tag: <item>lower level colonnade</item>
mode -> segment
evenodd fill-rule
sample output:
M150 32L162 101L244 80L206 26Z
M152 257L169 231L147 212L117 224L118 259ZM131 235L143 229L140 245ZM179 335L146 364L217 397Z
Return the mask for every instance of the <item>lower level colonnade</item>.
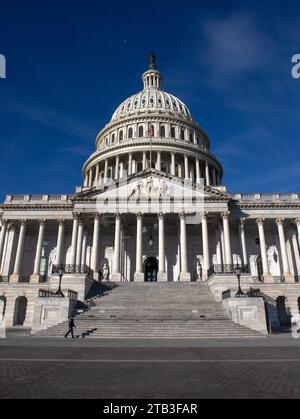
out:
M261 262L259 276L264 282L273 282L275 274L271 272L268 250L278 244L278 256L280 260L281 271L279 275L284 282L294 282L300 268L295 268L289 252L291 252L287 236L292 225L298 248L300 247L300 219L286 220L279 218L266 220L262 218L231 220L229 212L223 212L219 214L203 213L197 225L190 225L186 213L167 215L163 213L156 214L111 214L110 218L114 227L111 246L111 257L109 261L110 279L114 281L129 280L144 281L144 260L149 256L157 258L157 281L167 281L167 270L171 268L167 263L167 252L178 241L178 252L176 251L178 270L178 276L173 276L173 280L188 281L193 279L192 274L195 269L194 261L191 262L189 243L192 234L199 249L195 250L196 259L201 266L201 280L206 280L213 273L233 273L235 264L244 267L245 272L250 273L250 259L248 247L255 239L259 250L257 257ZM29 278L31 283L39 283L41 278L41 263L43 256L47 226L56 222L55 257L52 261L53 265L68 264L73 272L83 272L79 267L86 265L96 279L103 259L100 253L103 243L101 231L104 227L107 215L74 213L72 219L49 220L45 219L33 220L2 220L0 239L1 278L7 278L12 283L22 282L22 267L29 262L23 259L28 227L35 226L36 237L31 239L35 243L33 252L32 271ZM125 231L130 223L135 232L135 238L131 239L134 252L130 255L133 273L133 278L124 277L122 270L124 254L122 247ZM274 244L267 239L265 232L266 224L268 229L272 228L272 236L277 229ZM166 240L166 232L171 226L176 232ZM66 246L66 227L70 230L70 243ZM155 248L150 246L154 239L156 243ZM86 251L90 240L90 254ZM232 252L232 237L235 248ZM247 226L251 231L251 237L247 230ZM257 237L253 231L255 226ZM68 251L63 250L67 247Z

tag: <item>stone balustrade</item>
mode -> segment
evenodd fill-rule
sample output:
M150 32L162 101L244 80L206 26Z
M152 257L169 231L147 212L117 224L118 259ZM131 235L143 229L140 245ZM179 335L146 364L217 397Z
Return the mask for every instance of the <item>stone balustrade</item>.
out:
M5 204L10 203L34 203L43 202L41 203L48 202L69 202L70 200L70 195L62 194L49 194L45 195L39 194L25 194L21 195L7 195L5 200Z
M233 194L234 199L243 200L291 200L295 201L300 199L297 193L246 193L235 193L237 194Z

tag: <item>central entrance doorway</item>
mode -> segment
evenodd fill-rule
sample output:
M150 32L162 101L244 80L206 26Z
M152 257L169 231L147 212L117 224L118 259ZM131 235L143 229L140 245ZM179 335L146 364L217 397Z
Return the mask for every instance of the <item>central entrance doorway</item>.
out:
M144 263L144 278L145 282L156 282L157 280L158 264L157 259L153 257L150 257L146 259Z

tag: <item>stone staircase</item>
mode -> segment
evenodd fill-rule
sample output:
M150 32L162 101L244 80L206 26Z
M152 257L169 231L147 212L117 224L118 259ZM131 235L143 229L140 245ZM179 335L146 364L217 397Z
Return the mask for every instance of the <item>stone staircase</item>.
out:
M229 318L221 302L217 302L206 284L197 282L181 283L161 283L97 283L91 292L82 308L77 309L77 315L75 319L76 335L93 338L235 338L264 336L257 332L234 323ZM56 337L63 336L67 329L67 321L40 332L38 336Z

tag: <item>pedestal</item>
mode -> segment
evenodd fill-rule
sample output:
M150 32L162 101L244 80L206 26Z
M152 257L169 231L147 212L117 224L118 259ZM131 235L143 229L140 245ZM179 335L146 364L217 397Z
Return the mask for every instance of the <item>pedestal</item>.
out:
M294 283L295 281L294 276L290 273L286 273L284 274L285 282L288 283Z
M274 283L273 276L269 274L264 274L263 277L263 282L266 283Z
M112 282L121 282L121 273L112 273L112 274L111 278Z
M187 282L191 281L191 274L188 272L182 272L180 275L180 282Z
M9 281L11 283L18 283L20 279L20 274L14 274L10 276Z
M165 272L158 272L157 279L158 282L167 282L167 273Z
M30 283L33 284L39 284L40 280L40 276L38 275L34 275L34 274L30 276Z
M144 282L144 273L142 272L135 272L134 277L134 282Z

